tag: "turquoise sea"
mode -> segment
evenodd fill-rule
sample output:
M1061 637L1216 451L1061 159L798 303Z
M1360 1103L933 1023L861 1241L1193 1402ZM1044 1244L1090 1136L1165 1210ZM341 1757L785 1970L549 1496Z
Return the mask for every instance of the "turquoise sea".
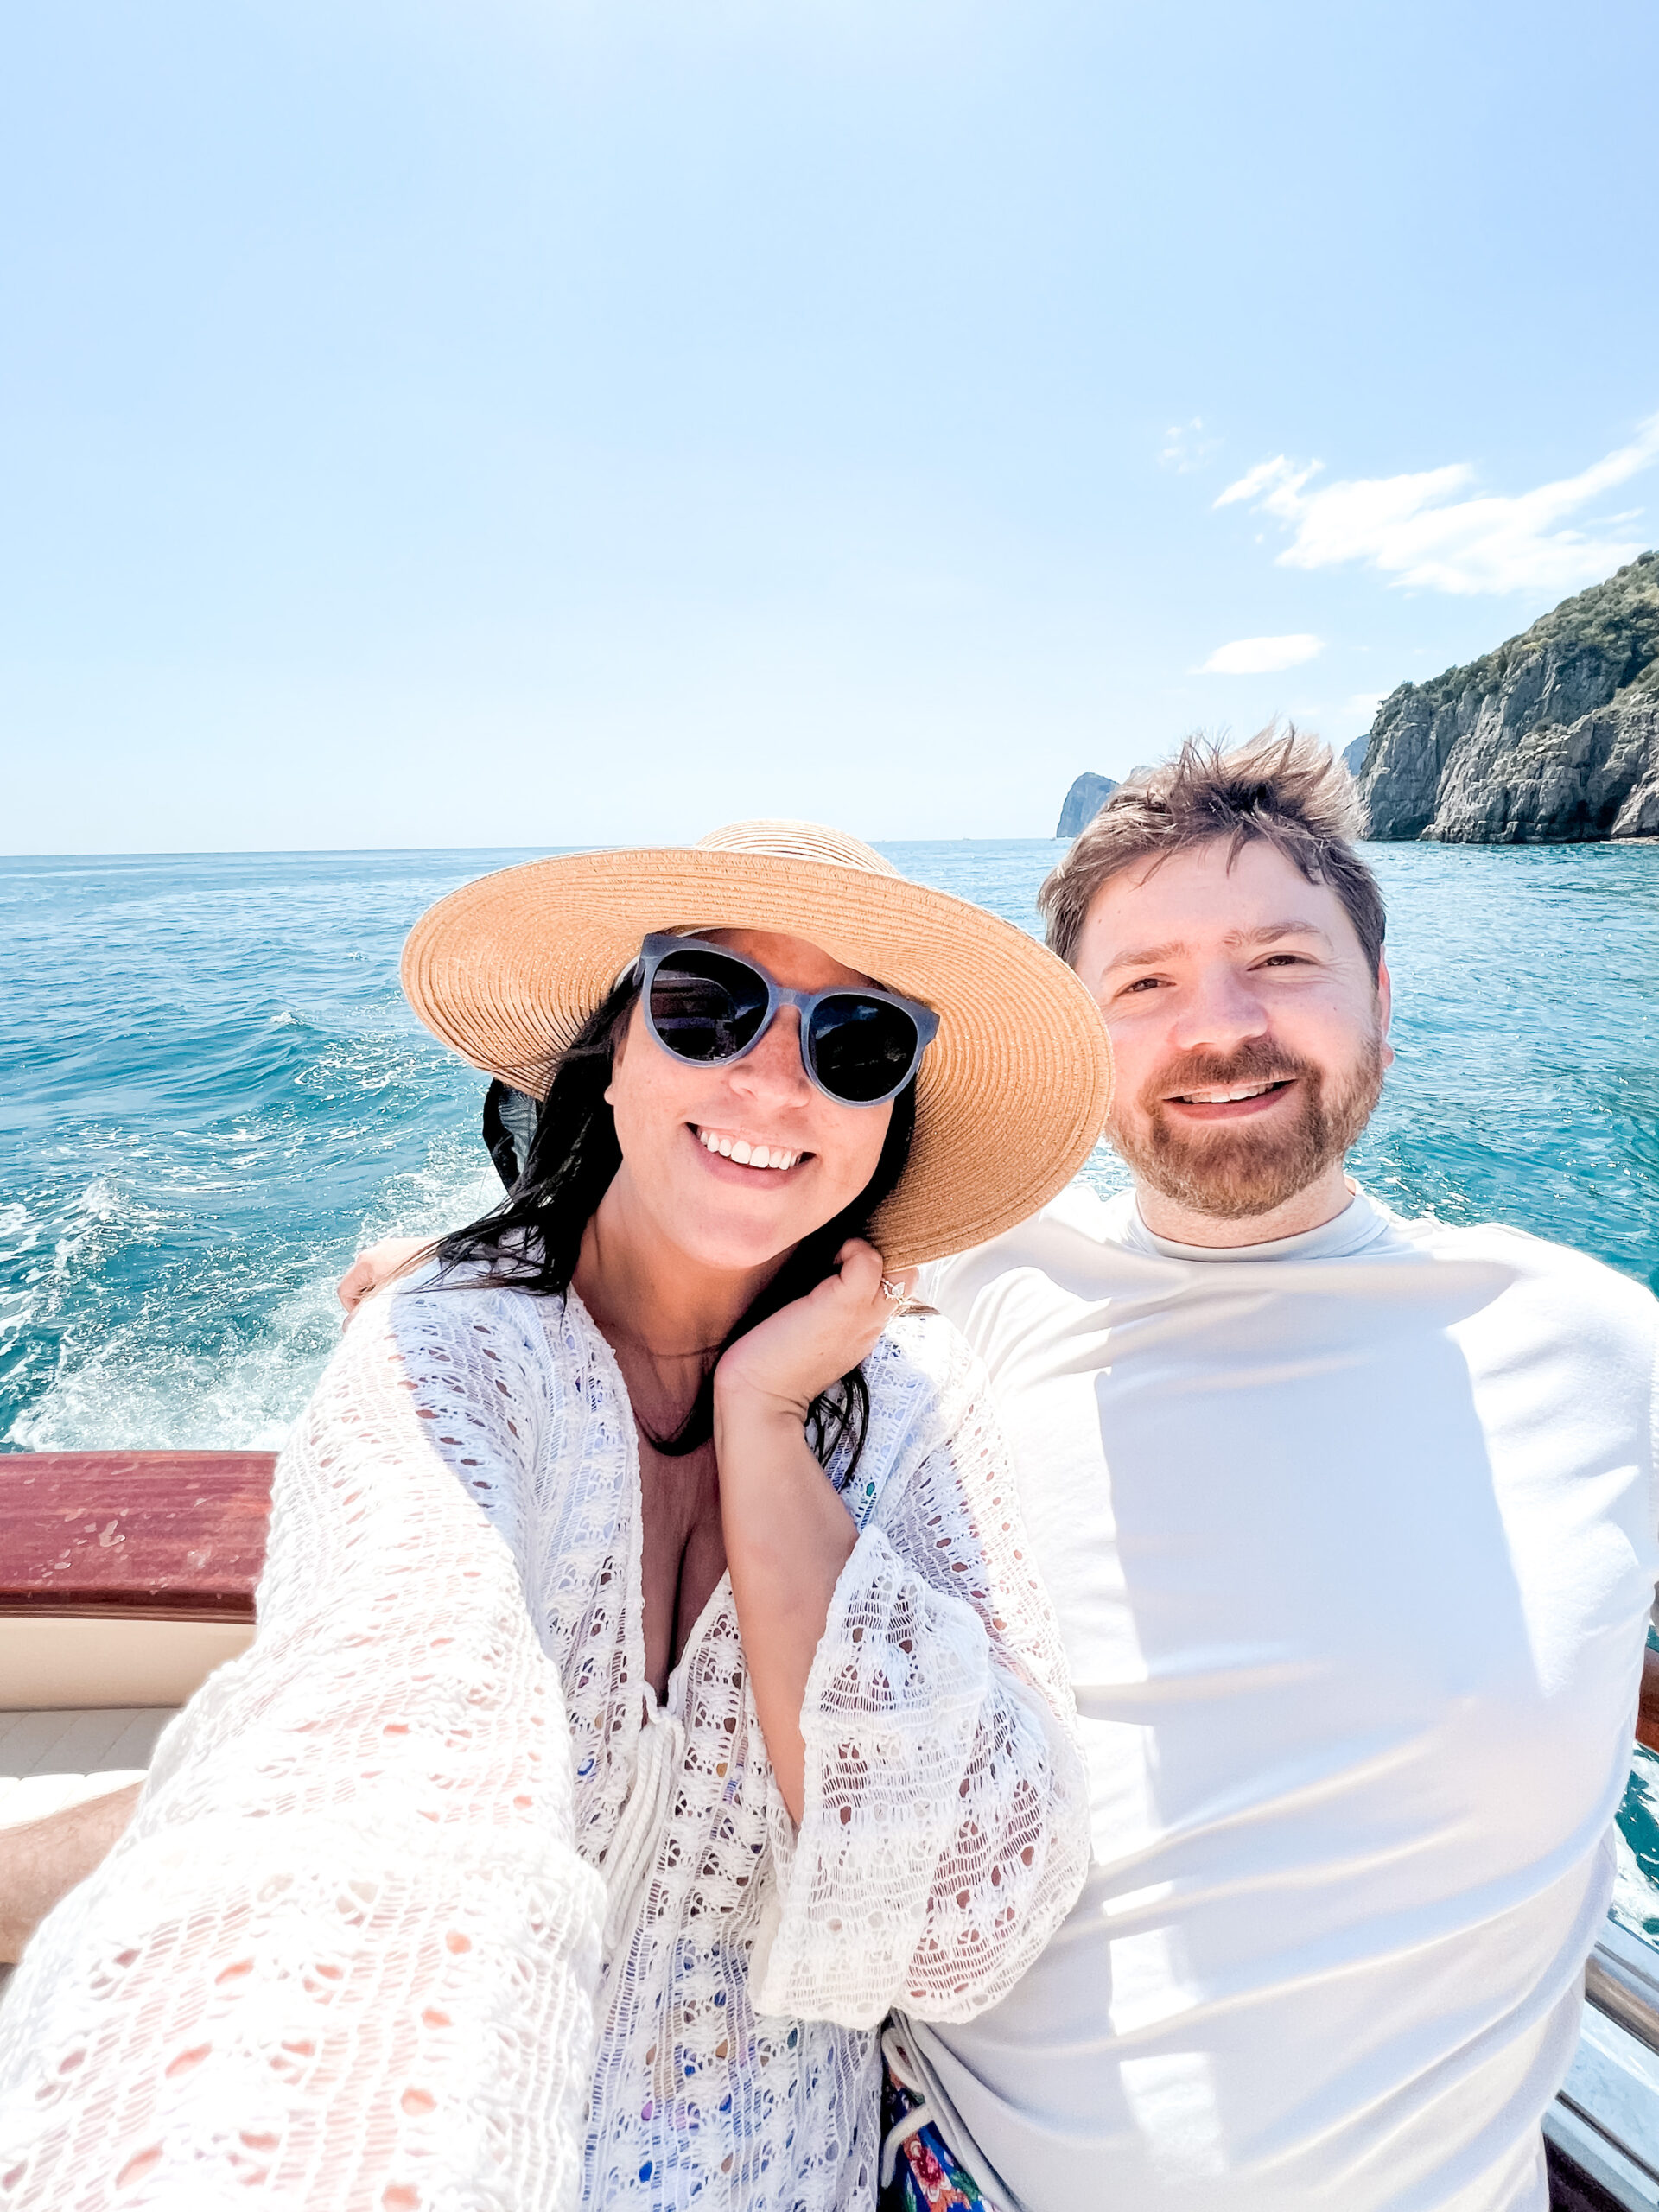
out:
M337 1333L332 1285L359 1247L383 1234L432 1230L482 1210L496 1187L476 1133L482 1082L426 1035L404 1006L396 980L399 944L417 913L448 887L529 853L450 851L0 860L0 1449L274 1445L304 1398ZM1459 1221L1495 1217L1577 1247L1659 1288L1659 846L1477 849L1414 845L1370 849L1388 897L1399 1061L1354 1165L1371 1189L1401 1211ZM1046 840L886 845L899 868L1035 928L1034 891L1064 847ZM1642 1878L1659 1872L1659 1765L1642 1757L1625 1808L1621 1909L1659 1936L1659 1896ZM1087 1171L1103 1186L1121 1179L1104 1154Z

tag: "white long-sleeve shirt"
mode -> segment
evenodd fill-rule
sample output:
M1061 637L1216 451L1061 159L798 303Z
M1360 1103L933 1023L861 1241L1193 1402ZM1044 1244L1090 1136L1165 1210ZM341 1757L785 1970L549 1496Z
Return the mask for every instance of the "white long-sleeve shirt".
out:
M584 2204L836 2212L874 2203L880 2021L892 2002L958 2020L1004 1993L1065 1914L1087 1866L1087 1802L1058 1642L1020 1532L1007 1465L975 1362L937 1316L899 1322L869 1359L869 1436L847 1496L861 1532L836 1589L803 1707L806 1805L797 1833L774 1786L726 1579L709 1599L658 1703L645 1679L636 1432L615 1361L579 1300L413 1286L362 1310L281 1459L255 1644L212 1679L167 1732L126 1837L36 1935L0 2015L0 2190L16 2212L186 2211L269 2202L329 2212L545 2212Z
M1090 1766L1095 1859L1082 1898L1037 1966L1005 2002L963 2026L911 2025L935 2096L1008 2206L1059 2212L1081 2203L1159 2212L1543 2212L1540 2118L1573 2054L1582 1965L1605 1909L1656 1567L1655 1301L1641 1287L1583 1257L1514 1231L1399 1220L1363 1195L1313 1233L1247 1250L1192 1249L1150 1236L1128 1195L1105 1205L1074 1189L1034 1221L938 1271L931 1293L986 1360L1019 1471L1027 1526L1061 1623Z

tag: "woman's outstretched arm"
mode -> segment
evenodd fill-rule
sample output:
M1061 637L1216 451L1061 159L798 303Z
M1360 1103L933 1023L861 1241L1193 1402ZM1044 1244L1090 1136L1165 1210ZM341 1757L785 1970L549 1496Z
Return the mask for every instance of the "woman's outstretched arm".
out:
M251 2189L290 2204L403 2212L448 2200L568 2206L579 2190L582 2115L589 2083L602 1891L571 1847L572 1778L560 1684L528 1618L514 1548L512 1498L527 1491L545 1427L546 1351L521 1300L500 1294L410 1292L375 1301L351 1329L280 1462L257 1634L251 1651L215 1675L163 1736L135 1817L108 1859L42 1925L0 2009L0 2167L17 2209L243 2205Z

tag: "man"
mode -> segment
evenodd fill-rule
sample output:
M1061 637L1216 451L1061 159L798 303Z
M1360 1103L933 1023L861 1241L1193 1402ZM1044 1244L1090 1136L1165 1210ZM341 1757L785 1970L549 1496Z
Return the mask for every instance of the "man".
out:
M1381 2211L1537 2212L1547 2202L1539 2120L1573 2056L1583 1964L1605 1913L1655 1568L1655 1300L1597 1262L1510 1230L1399 1221L1345 1179L1342 1158L1373 1109L1390 1056L1382 899L1352 844L1351 787L1326 753L1295 739L1262 741L1222 759L1200 746L1119 789L1043 889L1051 942L1096 995L1112 1033L1120 1085L1110 1131L1135 1188L1106 1205L1074 1188L1033 1221L939 1270L930 1292L986 1358L1019 1466L1030 1535L1065 1633L1091 1764L1096 1859L1084 1897L1033 1971L996 2010L960 2027L905 2026L902 2050L946 2136L999 2202L1039 2212L1075 2204L1132 2212Z
M888 2047L961 2164L1008 2212L1542 2212L1541 2117L1573 2051L1582 1965L1605 1910L1647 1613L1655 1584L1655 1301L1598 1263L1508 1230L1399 1222L1345 1179L1342 1160L1375 1105L1389 1056L1382 899L1353 846L1351 787L1322 747L1267 738L1224 758L1198 746L1120 788L1044 888L1051 941L1097 995L1112 1033L1121 1084L1110 1131L1135 1188L1107 1205L1074 1189L1032 1223L935 1271L928 1290L985 1357L1019 1465L1032 1544L1061 1615L1091 1764L1096 1862L1079 1905L1026 1980L991 2013L949 2028L899 2022ZM397 1254L360 1262L341 1288L349 1304Z

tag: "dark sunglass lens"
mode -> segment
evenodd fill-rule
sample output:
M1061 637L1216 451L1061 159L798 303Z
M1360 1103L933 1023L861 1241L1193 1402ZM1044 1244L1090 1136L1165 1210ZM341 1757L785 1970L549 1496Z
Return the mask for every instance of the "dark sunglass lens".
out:
M905 1082L918 1052L918 1030L910 1014L884 1001L850 993L824 999L813 1012L809 1041L814 1072L826 1090L849 1103L870 1103L893 1095Z
M744 1050L757 1035L766 1010L768 995L764 979L744 963L717 950L691 950L668 954L658 966L651 985L650 1008L652 1027L665 1048L687 1061L713 1063L729 1058Z

